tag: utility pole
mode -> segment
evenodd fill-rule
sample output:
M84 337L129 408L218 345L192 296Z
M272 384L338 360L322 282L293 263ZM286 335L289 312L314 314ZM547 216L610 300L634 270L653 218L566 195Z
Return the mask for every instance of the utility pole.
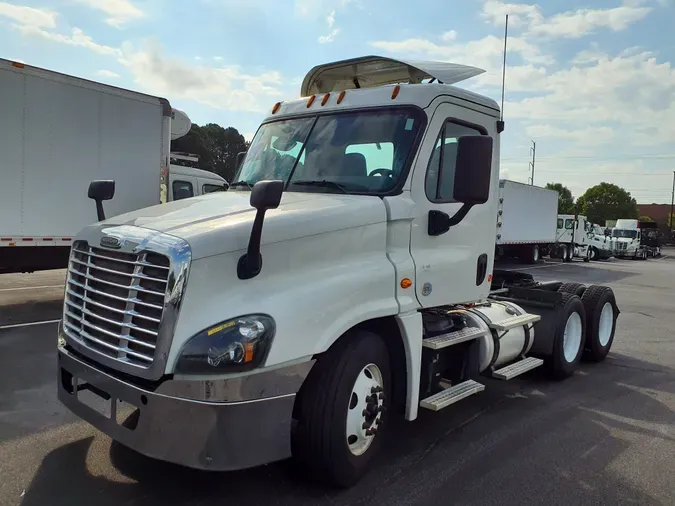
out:
M532 147L530 148L530 152L532 159L530 163L529 161L529 166L531 173L531 175L529 179L530 181L530 185L534 185L534 173L535 169L536 151L536 143L535 141L531 141L532 143ZM674 172L674 177L675 175L675 170ZM674 185L675 183L675 178L674 180ZM675 188L674 186L674 190L675 192Z
M667 221L671 235L671 240L672 238L673 222L673 206L675 202L675 169L673 172L673 185L671 197L671 204L670 213Z

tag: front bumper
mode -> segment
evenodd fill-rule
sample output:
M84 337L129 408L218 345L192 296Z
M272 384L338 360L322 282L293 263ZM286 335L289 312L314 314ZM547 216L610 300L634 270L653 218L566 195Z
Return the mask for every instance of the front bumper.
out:
M221 471L247 468L287 458L291 455L291 426L295 392L271 397L235 402L208 402L170 396L137 387L95 368L64 348L60 348L58 355L58 399L75 414L123 445L150 457L195 468ZM82 402L80 391L88 390L103 398L109 396L111 400L109 417ZM133 416L137 417L132 430L117 421L118 400L137 409Z

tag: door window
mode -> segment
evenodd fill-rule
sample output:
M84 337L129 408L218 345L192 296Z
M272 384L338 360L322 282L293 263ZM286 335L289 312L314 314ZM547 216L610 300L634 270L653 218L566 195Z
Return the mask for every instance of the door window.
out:
M179 200L192 197L194 196L194 191L193 186L191 182L178 180L174 180L172 185L173 195L173 200Z
M566 219L565 222L565 229L570 230L572 230L574 227L574 220L572 219Z
M425 185L425 192L427 197L431 202L440 203L448 203L455 202L453 196L457 149L457 140L460 136L471 135L481 135L481 131L477 129L451 121L446 121L436 142L427 171Z

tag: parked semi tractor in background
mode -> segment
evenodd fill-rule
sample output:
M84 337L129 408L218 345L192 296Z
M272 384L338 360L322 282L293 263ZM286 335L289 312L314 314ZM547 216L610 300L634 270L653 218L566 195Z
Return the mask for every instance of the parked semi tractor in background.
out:
M167 100L26 65L22 63L0 59L0 151L2 158L0 165L0 201L2 205L0 216L0 273L30 271L66 267L73 238L78 231L96 219L86 192L91 179L115 179L116 197L107 212L111 216L157 204L166 200L171 168L169 162L171 140L186 134L192 125L186 114L172 108ZM226 181L212 173L222 186Z
M611 287L558 282L536 283L529 274L494 269L495 217L501 207L504 220L510 219L499 180L500 133L505 129L496 101L451 85L481 73L480 69L446 63L415 62L372 56L315 66L304 78L300 99L277 103L259 128L229 190L139 210L87 226L76 236L71 252L58 348L58 397L72 411L123 444L152 457L201 469L228 470L245 468L293 456L314 477L343 487L355 483L368 469L387 438L387 428L396 415L415 421L420 409L438 411L489 387L491 381L508 380L540 366L560 380L573 374L583 356L592 361L604 360L612 344L619 312ZM110 183L97 181L89 187L98 207L114 206ZM104 415L88 405L89 393L109 403ZM546 204L558 201L555 193L545 193ZM120 405L134 409L128 417L121 416Z
M615 242L601 230L588 221L587 217L580 215L558 215L557 224L556 240L560 247L557 252L564 254L563 260L569 260L574 257L579 257L585 260L591 260L608 259L614 255Z
M626 257L638 259L646 259L648 256L648 249L643 242L643 235L638 219L617 219L615 225L612 230L612 236L616 241L616 252L615 256L618 258L624 258Z

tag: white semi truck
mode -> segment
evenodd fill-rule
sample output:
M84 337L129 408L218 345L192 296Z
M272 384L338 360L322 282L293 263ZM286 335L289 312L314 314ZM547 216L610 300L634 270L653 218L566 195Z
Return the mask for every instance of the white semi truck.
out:
M76 236L71 252L63 314L58 333L58 397L73 412L123 444L151 457L202 469L229 470L246 468L294 456L316 479L348 487L365 473L387 438L387 428L396 415L415 421L421 408L436 411L535 368L544 366L556 379L571 376L582 358L603 361L612 346L619 311L611 288L558 282L537 283L527 274L493 269L495 220L499 206L499 145L504 125L496 101L451 85L480 73L480 69L445 63L417 62L370 56L316 66L305 77L299 99L276 103L256 134L230 190L144 209L87 226ZM109 182L95 181L89 193L101 209L114 196ZM90 396L108 404L99 412ZM120 416L122 406L133 408L130 416Z
M86 197L86 189L92 179L115 179L117 198L109 204L108 215L116 215L166 201L171 169L169 161L171 140L186 135L192 124L183 112L173 109L167 100L74 77L0 58L0 150L1 156L0 169L0 273L23 272L66 267L73 239L77 232L95 219L91 202ZM174 194L169 191L168 201Z
M648 259L648 251L642 239L643 232L640 227L640 222L636 219L617 219L614 227L612 230L612 236L616 241L616 258Z
M575 257L580 257L587 261L592 260L607 259L614 255L615 242L612 238L605 235L603 231L588 221L587 217L580 215L558 215L557 223L556 240L560 246L559 251L563 261L568 261Z

